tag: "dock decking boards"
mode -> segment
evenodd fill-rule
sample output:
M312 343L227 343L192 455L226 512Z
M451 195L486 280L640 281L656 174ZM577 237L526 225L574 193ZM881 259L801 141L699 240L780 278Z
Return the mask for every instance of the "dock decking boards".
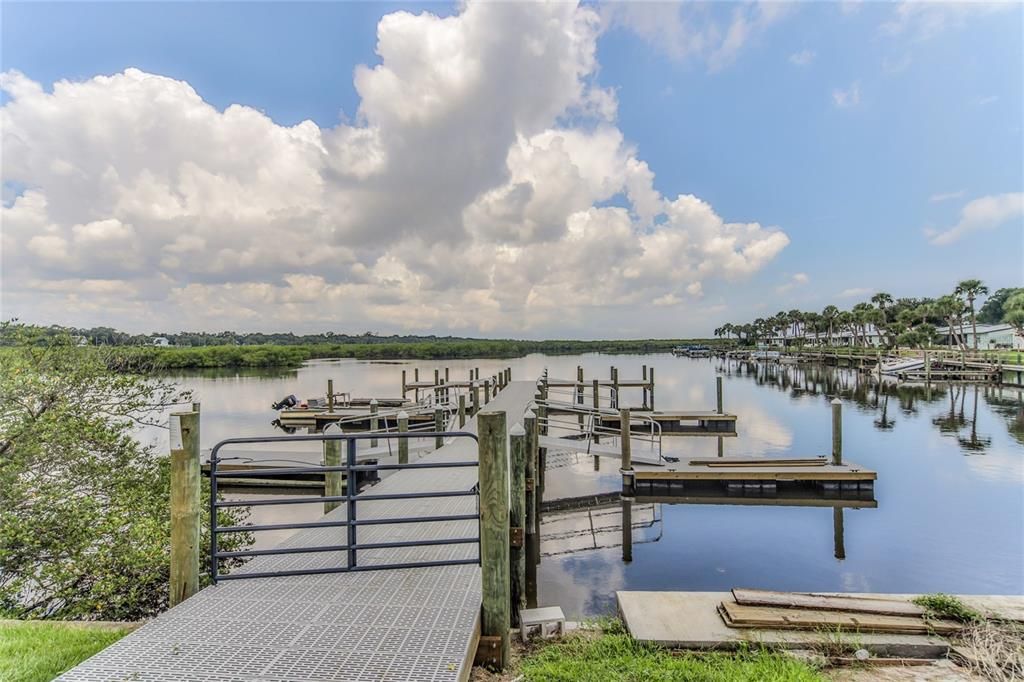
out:
M481 598L480 569L475 565L464 565L227 581L208 587L57 679L72 682L143 681L280 682L415 680L462 680L468 677L476 642ZM399 471L371 489L374 493L434 490L466 490L477 482L476 468ZM475 511L474 497L457 497L363 502L358 507L361 518L457 514ZM360 542L476 536L476 521L360 527ZM360 561L376 563L475 557L476 544L464 544L360 551ZM259 557L246 566L250 570L278 570L344 565L344 552ZM519 421L536 390L535 382L511 382L485 409L507 411L509 426ZM477 457L475 442L469 439L457 439L419 461L465 461ZM317 528L297 532L280 546L309 546L335 544L344 529ZM344 519L344 505L327 516ZM463 430L476 432L475 418Z

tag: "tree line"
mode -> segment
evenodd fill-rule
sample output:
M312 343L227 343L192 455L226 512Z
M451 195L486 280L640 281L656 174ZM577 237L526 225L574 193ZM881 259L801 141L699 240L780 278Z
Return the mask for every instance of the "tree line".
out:
M747 323L728 323L714 330L714 337L734 340L749 346L770 339L800 339L804 342L829 345L839 336L848 335L853 346L872 346L870 336L877 334L882 344L888 348L901 347L920 348L930 346L938 340L937 328L948 327L950 344L964 350L978 347L977 323L1010 324L1018 335L1024 336L1024 288L1002 288L989 295L989 288L979 279L967 279L959 283L951 293L935 298L894 297L886 292L875 293L869 301L858 303L849 310L842 310L834 305L828 305L820 312L799 310L781 311L772 317L759 318ZM982 297L987 297L979 308L977 304ZM973 331L969 338L967 330Z

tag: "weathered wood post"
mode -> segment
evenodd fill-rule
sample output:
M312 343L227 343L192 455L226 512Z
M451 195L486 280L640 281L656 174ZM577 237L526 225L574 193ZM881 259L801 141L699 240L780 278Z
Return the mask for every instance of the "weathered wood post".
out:
M402 379L402 398L404 399L407 391L406 370L403 369L401 373Z
M655 383L654 374L654 367L649 368L649 389L648 389L650 401L649 409L653 411L655 409L654 392Z
M398 439L398 458L399 464L404 464L408 463L409 455L409 438L402 437ZM398 430L399 433L406 433L409 429L409 416L405 411L401 411L397 416Z
M199 402L192 402L191 406L193 412L197 413L197 414L201 412L201 403Z
M171 462L170 481L171 531L170 576L170 605L174 606L195 594L199 590L200 542L200 419L198 412L181 412L170 415L170 458Z
M619 377L618 368L612 367L612 375L611 377L613 385L611 406L616 408L620 406L619 385Z
M328 378L327 383L327 401L328 411L333 413L335 404L334 393L333 380Z
M525 519L527 532L531 534L538 531L536 519L539 502L537 498L537 449L538 417L536 413L528 409L524 414L523 423L526 439L525 481L524 486L526 501Z
M719 375L716 379L716 410L719 415L724 414L723 403L723 378Z
M879 384L881 384L882 378L882 368L881 351L876 351L876 359L877 373L877 377Z
M435 407L434 412L434 429L437 433L444 431L443 410L439 407ZM441 436L435 436L435 449L440 449L444 444L444 438Z
M510 604L509 538L510 534L508 491L509 487L508 457L506 445L506 416L505 412L485 411L478 415L480 511L480 541L482 585L481 634L476 660L498 670L504 669L509 655Z
M379 410L379 404L376 398L372 398L369 403L370 419L370 428L371 432L376 432L379 428L379 418L376 416ZM378 439L372 438L370 441L370 447L376 447L378 444Z
M435 387L439 386L441 382L440 381L440 372L439 368L435 368L434 371L434 378L433 383Z
M842 401L837 397L831 401L832 411L832 464L837 465L842 465Z
M415 388L414 397L415 401L418 403L420 399L420 390L418 386ZM418 384L419 382L419 368L414 368L414 382Z
M490 401L491 388L491 384L489 379L485 379L483 383L484 387L484 405L488 404Z
M458 399L458 415L459 427L462 428L465 426L466 420L466 394L459 394Z
M648 403L648 389L646 384L648 377L648 368L645 363L642 367L642 380L643 384L642 389L642 409L647 409Z
M931 383L931 361L927 349L923 350L924 363L925 377L926 383Z
M510 430L510 459L511 493L509 519L510 527L510 577L511 623L514 628L520 626L519 611L526 608L526 568L525 545L526 515L526 495L525 486L528 437L526 430L521 424L517 423Z
M481 405L480 400L480 386L474 383L472 391L473 400L472 401L472 415L476 415L480 410Z
M324 497L335 497L344 495L345 484L352 483L343 481L342 471L329 471L324 474L325 478ZM329 467L337 467L342 465L342 440L324 440L323 447L324 466ZM323 507L325 515L341 505L341 501L325 501Z
M630 411L628 408L620 409L621 466L623 494L632 495L634 486L634 476L631 461L631 437Z

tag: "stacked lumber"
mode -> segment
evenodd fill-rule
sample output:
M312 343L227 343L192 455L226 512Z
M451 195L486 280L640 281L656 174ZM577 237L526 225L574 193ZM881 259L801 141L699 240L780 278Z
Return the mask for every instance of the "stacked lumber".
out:
M733 628L745 628L847 631L879 633L949 635L961 630L961 625L953 621L929 618L923 609L912 603L904 600L784 592L744 589L734 589L732 593L735 601L722 601L718 609L726 625Z

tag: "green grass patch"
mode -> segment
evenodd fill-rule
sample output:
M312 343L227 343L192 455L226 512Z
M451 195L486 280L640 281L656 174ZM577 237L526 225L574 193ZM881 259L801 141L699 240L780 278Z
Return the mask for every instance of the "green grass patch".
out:
M980 613L972 609L957 597L941 593L917 596L912 602L924 609L932 617L948 619L966 623L972 623L982 621L983 617Z
M90 625L67 622L14 621L0 621L0 680L7 682L47 682L128 634L132 628L126 627Z
M579 682L641 681L732 682L738 681L765 682L782 681L802 682L821 681L826 679L808 665L778 652L756 649L747 649L732 653L709 653L675 652L638 642L622 631L622 627L611 627L598 634L585 632L568 636L562 641L548 645L522 659L520 667L524 680Z

